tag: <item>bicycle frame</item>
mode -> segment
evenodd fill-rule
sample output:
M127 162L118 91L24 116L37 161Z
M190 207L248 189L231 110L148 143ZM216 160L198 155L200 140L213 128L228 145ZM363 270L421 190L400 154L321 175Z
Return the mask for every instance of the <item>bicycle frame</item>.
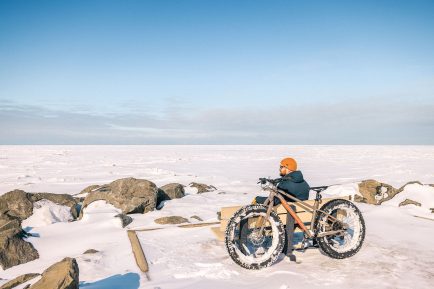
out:
M321 237L329 235L335 235L344 231L345 230L339 230L324 232L315 237L309 228L308 230L297 214L290 206L286 200L284 199L282 195L286 196L290 199L296 201L303 208L312 214L311 223L311 229L313 225L316 217L317 212L323 213L334 222L342 222L330 214L318 209L320 203L321 197L320 192L318 192L313 206L312 206L297 198L281 190L274 188L269 187L264 190L269 190L270 193L264 204L266 207L268 204L267 214L265 219L266 221L269 217L273 208L273 203L274 197L278 198L285 209L294 219L296 223L300 228L307 236L309 238L317 237ZM261 217L260 222L256 224L260 226L259 234L262 235L265 225ZM341 225L345 227L345 223Z

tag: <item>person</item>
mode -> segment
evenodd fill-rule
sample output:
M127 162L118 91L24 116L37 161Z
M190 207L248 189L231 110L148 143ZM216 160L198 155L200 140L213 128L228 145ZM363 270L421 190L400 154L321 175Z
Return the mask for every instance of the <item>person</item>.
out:
M308 183L304 179L302 172L299 170L297 170L297 163L295 159L288 157L283 159L282 159L280 163L279 174L282 177L280 182L277 184L277 188L303 201L309 199L309 195L310 187ZM263 204L267 198L267 197L256 196L252 204ZM275 197L274 202L274 206L280 204L280 200ZM288 202L293 202L293 200L285 196L282 197Z
M279 173L281 180L277 183L277 188L297 198L302 201L309 199L310 186L304 179L302 172L297 169L297 162L292 158L288 157L281 160L280 164ZM286 242L282 252L289 257L289 260L296 262L296 258L293 252L293 245L292 243L294 235L294 220L288 212L286 215L286 226L285 224ZM267 198L267 197L256 196L252 203L263 204ZM274 199L274 206L279 205L280 201L276 196ZM283 194L284 199L288 202L294 202L294 200L290 199ZM291 206L293 210L296 207Z

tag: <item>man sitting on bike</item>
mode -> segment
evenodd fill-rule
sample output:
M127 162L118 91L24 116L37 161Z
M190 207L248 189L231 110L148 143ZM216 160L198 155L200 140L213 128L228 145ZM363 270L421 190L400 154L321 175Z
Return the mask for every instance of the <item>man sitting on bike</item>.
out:
M305 181L301 172L297 170L297 165L296 161L292 158L287 157L280 161L280 171L281 181L278 183L277 188L301 200L308 200L309 196L310 187L306 181ZM259 196L254 199L253 203L256 203L260 204L264 203L267 197L261 197ZM280 200L275 197L274 206L280 204ZM284 196L285 200L289 202L294 202L288 198Z

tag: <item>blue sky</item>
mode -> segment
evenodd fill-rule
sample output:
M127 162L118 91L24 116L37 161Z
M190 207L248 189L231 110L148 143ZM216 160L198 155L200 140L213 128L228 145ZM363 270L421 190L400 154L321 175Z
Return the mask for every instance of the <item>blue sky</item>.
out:
M106 1L4 1L0 2L0 144L434 144L434 1L426 1Z

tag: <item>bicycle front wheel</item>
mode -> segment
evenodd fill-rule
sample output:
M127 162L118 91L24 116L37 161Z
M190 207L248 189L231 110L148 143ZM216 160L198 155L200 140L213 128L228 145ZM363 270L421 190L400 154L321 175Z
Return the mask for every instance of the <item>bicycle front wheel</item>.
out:
M229 221L226 230L225 244L229 254L233 261L242 267L248 269L253 269L258 270L270 266L276 261L283 249L285 241L284 227L276 213L272 211L268 219L266 219L267 211L266 206L256 204L243 207L235 213ZM259 226L261 222L264 222L264 228L261 235Z

